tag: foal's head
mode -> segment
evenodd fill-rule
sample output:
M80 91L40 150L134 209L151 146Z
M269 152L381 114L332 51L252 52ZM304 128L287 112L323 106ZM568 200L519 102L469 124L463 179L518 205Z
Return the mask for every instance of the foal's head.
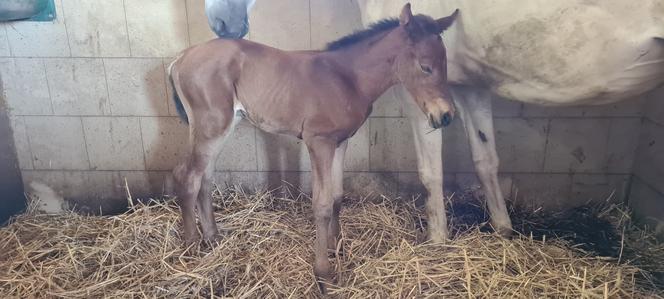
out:
M413 97L417 104L428 117L432 127L439 128L450 124L454 116L455 110L447 81L447 65L446 52L440 34L454 23L458 13L458 9L449 16L436 20L424 15L413 16L410 4L406 4L402 10L399 20L399 29L403 40L402 49L395 62L396 77Z

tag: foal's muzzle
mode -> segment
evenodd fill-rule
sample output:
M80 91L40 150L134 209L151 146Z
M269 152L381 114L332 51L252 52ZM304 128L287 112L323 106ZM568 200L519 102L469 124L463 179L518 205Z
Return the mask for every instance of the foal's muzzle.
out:
M436 129L443 127L446 127L451 124L451 123L453 119L453 115L449 112L445 112L442 116L438 117L434 117L434 116L430 114L429 117L429 121L431 126Z

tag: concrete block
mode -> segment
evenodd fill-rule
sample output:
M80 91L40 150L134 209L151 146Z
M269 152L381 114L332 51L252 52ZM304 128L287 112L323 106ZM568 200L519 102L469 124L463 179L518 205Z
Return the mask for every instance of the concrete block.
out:
M546 156L544 166L544 171L573 173L580 172L605 173L606 169L606 159L608 135L610 119L552 119L550 126L550 132L547 143Z
M642 123L641 119L635 118L612 118L609 131L609 137L607 149L607 171L611 173L630 174L633 169L635 156L639 141L639 137Z
M664 126L660 125L646 119L643 125L638 148L636 154L636 158L634 170L634 174L646 183L664 194Z
M86 139L87 150L90 157L90 162L92 170L145 170L145 164L141 136L141 130L138 118L128 117L83 117L83 126Z
M105 214L123 212L127 207L127 197L125 185L125 177L120 172L100 171L23 171L24 184L28 184L33 180L41 182L47 185L68 201L69 205L80 211L93 214ZM132 184L129 177L126 182Z
M175 117L142 117L140 121L146 167L147 170L165 170L169 171L173 169L177 163L181 162L184 158L189 141L189 130L187 125Z
M223 189L232 187L241 188L247 192L256 192L268 189L268 172L260 172L253 171L249 172L215 172L214 182L218 187Z
M188 21L188 29L191 45L199 44L215 38L217 38L216 34L210 29L205 11L205 0L186 0L186 4Z
M362 23L361 16L357 0L344 1L310 0L311 21L311 30L312 48L317 49L322 49L330 42L353 32L354 31L362 28Z
M456 184L457 188L461 191L466 190L478 190L483 193L484 191L478 177L476 173L456 173ZM498 175L499 184L504 197L507 199L512 197L513 185L513 174L502 174L502 173Z
M416 197L425 198L428 194L428 192L422 183L419 177L419 174L415 172L399 172L397 177L398 181L398 196L404 199L410 199ZM456 189L456 173L443 173L443 191L446 196L450 196Z
M630 183L630 175L580 174L575 174L573 177L573 182L570 200L571 200L578 204L582 204L588 202L594 202L596 203L608 201L614 203L621 203L625 201L627 197L628 188Z
M31 117L25 117L26 126L33 157L33 164L35 169L48 170L52 169L57 170L86 170L90 169L89 159L86 151L84 135L80 117L29 116Z
M404 118L369 118L370 132L370 169L373 171L393 171L397 172L404 171L417 171L417 159L415 147L412 136L412 130L409 121ZM431 134L440 134L437 131Z
M112 58L104 60L111 103L111 111L113 115L126 116L163 116L168 115L168 106L166 93L166 86L163 63L161 59L126 59Z
M637 177L635 177L630 189L629 206L633 210L636 217L640 222L646 224L655 230L660 237L664 237L664 192L656 190L651 186L641 180Z
M399 189L398 190L399 183L398 174L393 172L346 172L344 178L344 190L346 195L351 197L358 198L370 197L368 198L376 198L381 196L385 196L389 198L397 198Z
M443 167L446 172L475 172L475 168L466 132L461 119L457 117L449 127L442 129L443 139ZM437 134L437 132L433 132L429 134Z
M505 118L507 119L495 119L496 143L497 150L500 160L499 170L503 172L541 172L543 167L547 137L549 125L549 121L544 119Z
M180 51L188 47L189 43L187 20L187 14L185 1L179 0L124 0L127 22L131 53L133 57L173 57Z
M649 119L654 122L664 126L664 86L652 92L647 95L645 101L647 102L645 105L645 117Z
M305 144L300 140L293 137L275 134L267 133L261 130L257 130L257 159L259 171L311 171L311 166L308 151Z
M402 97L400 89L401 87L396 86L389 89L377 99L374 103L372 112L369 117L403 117L403 106L406 101L411 101L411 98Z
M264 173L267 174L267 190L287 191L281 195L289 196L291 195L297 196L298 193L312 194L312 173L309 171L272 171Z
M156 199L168 195L170 195L166 187L166 178L171 172L155 171L120 171L119 174L120 178L126 179L128 188L133 199ZM125 183L122 180L121 183Z
M13 134L14 142L19 165L20 170L34 169L32 162L32 155L28 138L26 124L23 116L10 117Z
M257 171L258 167L256 155L257 151L256 144L256 128L247 121L243 120L237 124L234 130L227 138L221 151L221 152L216 161L216 171Z
M3 57L11 56L10 46L9 46L6 28L8 27L4 24L0 24L0 56L5 56Z
M523 115L525 117L641 117L642 115L643 99L634 98L632 99L615 103L595 106L576 106L554 107L550 107L532 104L524 104Z
M572 176L567 174L513 174L513 189L512 193L515 201L530 207L539 207L556 210L573 207L569 205L574 203L570 199L572 180Z
M66 15L66 22L69 41L72 56L79 57L129 57L130 55L127 22L126 24L125 12L122 0L93 1L77 0L68 0L63 2L64 15Z
M47 78L49 83L54 112L57 115L106 115L110 114L110 106L103 63L101 59L83 58L75 58L59 59L45 59Z
M0 58L0 78L2 79L5 96L10 115L48 115L53 113L53 110L46 75L44 63L42 59L10 58Z
M71 55L70 50L65 23L63 11L62 0L55 0L57 18L52 22L31 22L19 21L7 23L7 33L12 55L16 57L67 57Z
M492 102L492 111L494 117L517 117L521 115L523 108L523 103L515 101L508 100L500 98L494 98Z
M285 50L305 50L311 48L311 22L309 6L309 0L282 0L278 1L257 1L250 15L251 40Z
M350 137L345 157L344 170L347 171L369 171L370 167L369 158L369 153L370 133L368 120L356 133L351 139Z

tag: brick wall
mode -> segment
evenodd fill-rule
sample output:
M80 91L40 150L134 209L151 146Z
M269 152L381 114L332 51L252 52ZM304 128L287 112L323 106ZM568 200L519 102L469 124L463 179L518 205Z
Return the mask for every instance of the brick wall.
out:
M67 197L87 200L124 198L125 178L134 194L161 194L169 171L182 155L187 128L177 119L166 78L165 67L179 50L212 38L203 10L203 0L56 0L59 19L52 23L33 23L23 22L0 24L0 74L4 81L21 168L25 181L40 180L54 187ZM561 206L584 202L589 199L604 200L613 190L617 200L624 198L630 179L642 116L640 100L603 107L546 108L496 100L495 106L498 149L501 160L501 182L506 192L548 206ZM388 195L409 194L422 190L417 182L416 163L408 125L398 101L389 90L378 103L370 119L351 141L346 161L348 190L378 190ZM321 48L324 44L361 26L359 11L354 1L304 0L258 1L251 17L251 39L285 49ZM262 186L288 180L309 190L309 162L305 147L298 140L268 135L243 122L238 127L216 163L217 181ZM450 186L475 184L476 180L467 142L459 121L444 133L445 182Z

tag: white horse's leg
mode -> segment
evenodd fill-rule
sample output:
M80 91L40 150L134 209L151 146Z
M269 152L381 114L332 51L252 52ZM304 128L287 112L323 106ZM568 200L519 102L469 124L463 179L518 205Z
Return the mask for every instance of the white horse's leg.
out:
M448 232L443 191L443 171L442 148L442 135L440 131L431 132L432 129L426 116L414 102L407 98L411 96L400 87L400 92L398 93L404 101L404 113L408 118L412 128L418 164L418 172L421 181L428 192L428 196L425 203L428 223L428 239L434 242L442 242L448 238Z
M498 173L499 159L496 150L492 112L491 95L488 90L477 88L453 87L452 90L457 110L463 121L469 141L476 170L484 191L493 227L500 234L508 237L512 232L512 225L506 207L505 201L498 180Z

